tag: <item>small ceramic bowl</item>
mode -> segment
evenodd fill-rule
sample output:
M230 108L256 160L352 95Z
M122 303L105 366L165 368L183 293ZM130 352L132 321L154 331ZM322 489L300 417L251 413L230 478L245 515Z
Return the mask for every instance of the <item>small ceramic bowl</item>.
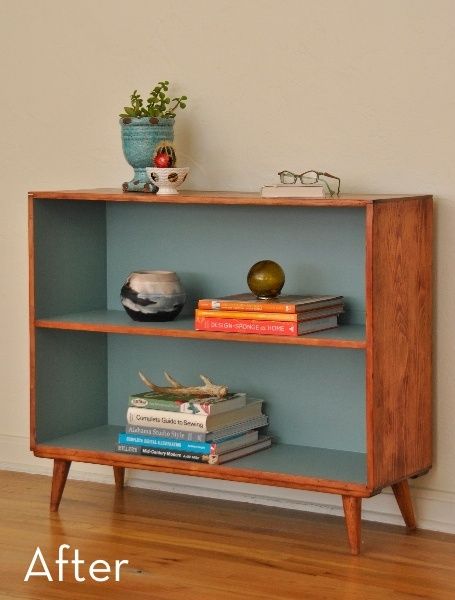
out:
M178 194L177 188L185 181L189 171L189 167L160 168L152 167L150 172L150 176L154 184L159 187L157 194L162 195Z

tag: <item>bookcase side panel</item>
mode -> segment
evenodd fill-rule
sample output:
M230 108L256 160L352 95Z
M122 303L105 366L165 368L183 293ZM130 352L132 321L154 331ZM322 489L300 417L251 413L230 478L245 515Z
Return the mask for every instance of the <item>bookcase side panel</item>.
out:
M372 393L369 400L371 404L367 413L371 419L368 430L372 432L373 472L368 474L370 486L380 488L428 469L431 465L431 385L432 243L432 201L431 196L385 203L374 207L372 231L372 352L367 354L372 362Z
M82 311L106 308L106 230L105 203L80 201L42 200L35 200L34 214L35 264L35 309L37 318Z
M36 330L36 443L43 443L49 439L66 435L90 428L107 424L107 342L105 334L75 332L56 330Z

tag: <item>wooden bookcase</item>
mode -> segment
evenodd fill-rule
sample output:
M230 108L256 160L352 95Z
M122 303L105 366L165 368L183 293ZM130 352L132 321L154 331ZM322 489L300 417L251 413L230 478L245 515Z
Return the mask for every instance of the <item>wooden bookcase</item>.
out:
M334 199L264 199L253 193L186 192L174 197L101 190L36 192L29 194L31 386L31 448L36 456L55 460L50 509L57 511L72 460L113 466L117 486L123 486L125 467L341 494L352 553L359 552L361 501L391 485L408 528L416 527L407 479L425 474L431 467L431 292L432 198L428 196L344 196ZM272 448L220 466L119 454L114 451L116 437L124 422L128 393L143 390L136 374L140 369L158 381L163 370L170 370L178 379L194 383L201 371L216 381L263 399L275 442ZM295 338L202 332L192 329L195 299L246 291L246 272L254 262L267 258L278 261L287 273L284 293L321 293L345 295L347 311L338 329ZM189 297L183 313L175 321L157 324L132 322L120 306L119 291L126 276L136 269L164 269L178 272Z

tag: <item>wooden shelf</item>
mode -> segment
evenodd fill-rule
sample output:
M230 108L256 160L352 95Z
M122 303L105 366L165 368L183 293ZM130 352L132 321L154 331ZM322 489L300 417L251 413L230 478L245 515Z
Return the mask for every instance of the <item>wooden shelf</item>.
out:
M43 328L136 335L187 338L241 342L273 344L283 344L361 349L366 348L365 335L365 327L361 325L343 325L338 328L298 337L276 336L265 336L261 335L208 332L194 330L194 317L183 317L170 322L143 323L132 321L124 311L110 310L98 310L79 313L75 313L35 320L35 327Z
M161 196L148 193L126 193L117 188L96 188L83 190L45 191L36 191L29 194L30 198L57 200L74 200L148 203L153 204L202 204L272 206L301 206L358 207L403 199L411 199L415 196L395 194L343 194L330 198L263 198L258 192L214 191L204 191L182 190L176 195Z
M67 455L73 457L79 453L89 460L91 455L98 457L101 452L106 462L113 463L139 461L141 469L148 464L155 470L161 466L165 471L168 466L183 473L194 474L196 469L198 475L210 477L216 473L226 479L243 480L267 479L278 482L285 481L290 477L306 481L321 486L333 487L333 485L366 488L366 454L312 447L274 443L270 448L219 466L203 465L186 461L144 457L119 453L114 451L118 433L124 431L124 427L107 425L82 431L41 442L34 451L39 456L50 452L54 457L57 452L61 457Z

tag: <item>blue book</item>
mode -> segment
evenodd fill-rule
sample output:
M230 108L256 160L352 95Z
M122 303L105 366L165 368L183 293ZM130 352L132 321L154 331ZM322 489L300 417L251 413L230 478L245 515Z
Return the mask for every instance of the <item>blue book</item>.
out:
M229 437L219 441L210 443L184 440L170 439L126 433L120 433L118 437L118 443L124 445L147 447L161 449L176 450L201 454L219 454L245 446L255 442L258 438L258 431L254 430L238 435Z

